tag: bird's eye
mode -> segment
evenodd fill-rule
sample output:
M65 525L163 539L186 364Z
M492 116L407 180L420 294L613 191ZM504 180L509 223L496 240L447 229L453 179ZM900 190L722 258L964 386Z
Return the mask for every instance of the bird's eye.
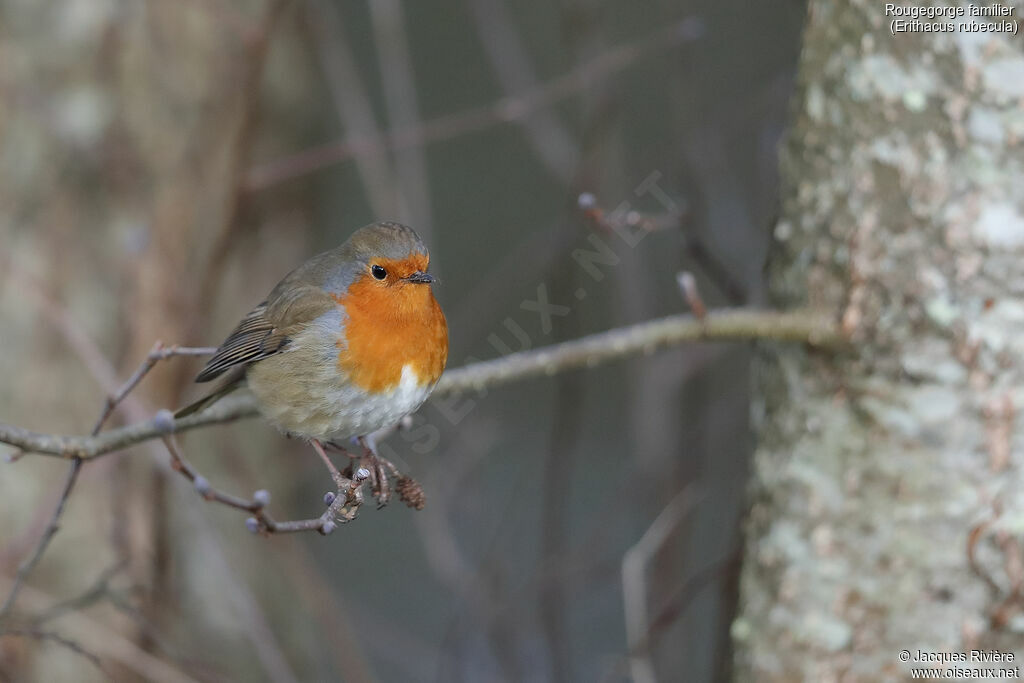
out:
M378 280L384 280L387 276L387 271L382 267L378 265L373 265L371 268L371 273L374 278Z

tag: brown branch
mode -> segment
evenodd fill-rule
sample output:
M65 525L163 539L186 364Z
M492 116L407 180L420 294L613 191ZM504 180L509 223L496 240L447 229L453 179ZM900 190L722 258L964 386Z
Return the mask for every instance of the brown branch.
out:
M87 650L79 644L54 632L36 629L12 629L1 632L0 637L15 637L31 639L39 641L46 641L55 643L86 659L105 676L111 675L105 668L97 655Z
M800 343L821 347L839 345L842 339L831 316L824 313L805 310L782 312L734 309L708 312L702 322L689 315L675 315L587 336L574 340L477 363L450 371L443 376L434 394L447 394L482 390L491 386L536 376L557 374L570 369L595 366L621 357L643 353L648 354L662 348L688 342L771 340Z
M142 363L125 383L113 394L107 397L106 404L91 433L94 436L99 433L103 425L116 408L159 361L176 356L202 356L211 355L216 351L216 347L182 347L174 346L166 348L158 341Z
M510 98L537 88L536 71L528 51L513 20L512 13L503 0L475 0L469 4L480 39L481 46L499 85ZM569 185L576 173L578 161L581 155L579 144L552 109L542 109L519 121L524 133L539 160L561 183Z
M140 680L168 683L197 683L195 679L159 658L141 649L134 643L120 634L108 624L93 619L80 611L71 611L62 615L62 628L70 637L98 655L105 661L121 664L137 674ZM23 590L24 599L31 609L42 612L48 604L52 604L53 600L44 593L27 585ZM0 575L0 589L7 589L7 577Z
M358 68L353 48L347 38L340 6L328 0L313 0L304 4L306 22L324 75L326 88L331 96L341 125L347 134L360 138L376 139L380 137L369 95ZM377 155L356 157L356 169L362 181L367 199L374 215L395 215L398 211L399 200L396 194L393 169L390 159Z
M398 150L452 138L499 124L523 121L537 111L585 90L623 70L644 56L694 40L700 33L700 25L692 19L685 19L633 43L620 46L548 82L524 92L502 98L492 103L445 115L412 126L399 128L382 135L349 138L317 147L256 167L250 171L247 184L249 191L259 191L302 175L339 163L352 157L378 155L390 150Z
M352 479L344 478L322 451L318 450L330 470L338 491L324 498L327 508L323 514L316 518L290 521L276 521L264 511L270 500L270 494L264 490L256 491L250 501L221 491L211 486L208 480L181 456L172 436L163 436L163 441L171 457L171 467L192 482L198 494L206 500L253 514L247 521L247 525L252 533L289 533L307 531L316 531L324 535L332 533L336 527L336 520L349 521L355 517L362 502L360 487L370 474L365 469L358 469ZM173 419L168 411L160 411L168 415L157 415L165 419Z
M120 573L125 566L125 562L121 561L103 571L95 582L79 595L50 606L46 610L32 618L31 623L35 626L40 627L47 622L58 619L65 614L82 610L111 596L112 592L110 586L111 581Z
M446 372L435 389L434 396L465 393L536 376L550 376L575 368L592 367L620 358L687 342L771 340L805 344L815 347L832 347L843 343L843 338L830 313L807 310L785 312L727 309L708 313L702 322L689 315L675 315L587 336L579 339L472 364ZM198 414L175 420L160 416L92 436L67 436L39 433L0 422L0 442L38 454L67 458L91 459L174 432L183 432L210 425L231 422L256 415L252 398L243 395L226 397Z
M420 120L416 83L405 14L400 0L376 0L368 5L374 36L374 44L380 69L380 78L388 122L392 127L417 126ZM410 147L395 152L392 162L392 173L398 202L397 215L402 222L415 222L421 238L427 243L433 242L433 222L429 181L425 150L420 147Z
M228 171L228 193L225 199L224 213L219 229L209 249L210 254L197 292L210 292L215 290L214 285L222 274L223 267L240 226L246 199L246 172L251 160L252 140L259 122L259 105L262 79L270 45L270 39L281 15L288 5L288 0L269 0L262 16L255 27L246 32L244 64L238 85L241 95L239 119L231 143Z
M656 680L649 652L643 646L650 628L646 574L647 566L652 558L664 545L673 531L690 513L696 505L698 496L692 487L688 486L679 492L661 512L635 545L624 553L621 569L627 640L630 653L630 671L633 681L640 683L652 682Z
M213 245L210 270L216 270L225 253L238 219L245 196L243 185L245 170L249 164L249 139L255 126L258 92L271 31L288 0L269 0L266 14L258 29L249 36L250 66L243 81L248 85L231 165L232 193L227 209L224 227ZM73 454L67 477L50 520L30 555L20 564L9 591L0 609L0 624L7 619L26 579L36 566L60 527L60 521L85 459ZM44 311L103 384L109 387L115 382L113 371L88 338L37 284L35 293L42 302ZM90 433L90 438L97 438L103 426L117 407L160 360L181 355L208 355L216 349L173 347L166 349L158 342L140 366L125 383L112 394L108 393L104 406ZM53 640L88 655L58 636L47 632L29 633L22 634ZM18 635L16 631L5 629L1 634Z
M737 551L695 572L672 590L650 621L647 631L643 638L633 645L628 653L628 657L649 656L672 623L679 618L695 597L709 585L739 569L740 553Z
M256 491L250 501L220 491L211 487L208 480L197 471L192 465L182 458L172 436L163 436L163 441L171 457L171 468L192 482L197 492L206 500L218 503L244 511L260 515L263 508L270 501L266 491Z
M19 566L10 590L0 608L0 623L8 615L13 607L19 591L27 576L32 572L60 527L60 520L71 492L78 478L83 462L82 458L74 457L72 462L55 509L47 526L32 552Z
M363 483L370 479L381 508L388 500L385 467L397 479L400 498L410 507L422 509L422 491L418 483L402 474L388 461L380 458L367 447L366 455L343 473L334 465L319 442L314 439L311 444L328 470L337 490L324 495L324 504L328 507L319 517L301 520L276 521L264 511L270 502L270 494L265 490L257 490L250 501L218 490L187 461L182 457L172 435L162 439L171 457L171 468L184 476L204 499L253 514L245 522L252 533L273 534L314 531L326 536L334 531L339 521L344 523L355 519L364 501L362 490ZM162 410L157 417L163 420L174 420L169 411Z
M681 292L688 305L698 321L703 321L707 313L706 307L698 289L696 279L694 275L688 271L683 271L677 274L677 282Z
M19 566L10 591L0 607L0 621L4 620L13 607L18 593L27 576L32 572L60 527L60 520L66 507L67 501L78 479L84 458L72 455L70 468L56 506L48 524L32 552ZM90 433L90 438L96 437L109 417L117 407L159 361L176 356L185 356L208 355L216 350L208 348L174 347L164 348L161 342L157 342L144 361L124 384L115 392L107 397L103 408Z

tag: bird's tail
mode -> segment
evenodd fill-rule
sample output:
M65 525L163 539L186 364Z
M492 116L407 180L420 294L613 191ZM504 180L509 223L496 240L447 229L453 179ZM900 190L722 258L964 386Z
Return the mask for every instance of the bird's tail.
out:
M175 418L181 418L198 412L206 408L214 403L224 396L238 389L243 383L243 378L239 377L224 384L206 396L176 411Z

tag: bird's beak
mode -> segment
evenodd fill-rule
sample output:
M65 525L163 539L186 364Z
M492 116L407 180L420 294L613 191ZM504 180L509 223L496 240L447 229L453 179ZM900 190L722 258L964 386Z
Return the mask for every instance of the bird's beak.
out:
M435 278L431 275L422 271L416 271L405 278L404 278L407 282L422 284L428 284L434 282Z

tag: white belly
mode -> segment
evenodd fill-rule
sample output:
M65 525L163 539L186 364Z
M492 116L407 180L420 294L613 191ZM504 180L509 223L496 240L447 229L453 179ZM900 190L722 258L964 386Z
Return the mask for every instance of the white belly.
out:
M284 432L303 438L342 443L353 437L363 436L392 425L419 408L432 391L433 385L422 385L411 365L404 366L398 385L388 392L377 394L369 393L349 383L339 383L336 364L332 363L304 363L302 376L290 375L289 391L280 392L280 383L267 382L265 373L260 371L273 363L275 356L254 365L248 376L248 385L256 398L261 413L272 423Z
M328 403L349 406L345 416L340 418L332 425L331 434L327 441L340 441L355 436L363 436L392 425L419 408L434 388L429 385L422 385L411 365L404 365L399 385L385 394L374 395L357 388L338 389L327 396Z

